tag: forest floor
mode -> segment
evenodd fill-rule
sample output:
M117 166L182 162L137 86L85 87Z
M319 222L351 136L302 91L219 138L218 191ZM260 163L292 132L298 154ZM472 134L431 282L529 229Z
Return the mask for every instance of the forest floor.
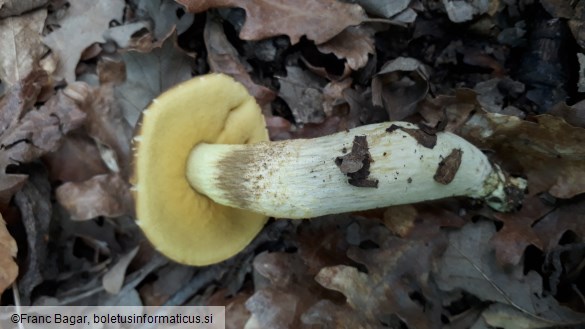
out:
M0 220L0 305L226 305L227 328L572 328L585 325L585 57L585 0L451 0L339 1L131 0L0 0L0 210L6 226ZM498 213L480 202L462 197L303 220L271 219L248 248L226 261L205 267L183 266L156 252L137 225L131 193L132 136L142 110L162 92L194 76L211 72L226 73L242 83L261 106L271 140L314 138L368 124L389 121L406 121L458 134L481 149L512 176L527 178L528 186L522 206L511 213Z

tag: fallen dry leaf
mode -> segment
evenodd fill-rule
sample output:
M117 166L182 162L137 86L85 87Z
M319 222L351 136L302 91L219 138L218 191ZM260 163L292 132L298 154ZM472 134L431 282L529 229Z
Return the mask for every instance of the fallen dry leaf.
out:
M494 236L490 242L495 247L496 257L499 264L505 266L518 265L522 258L525 250L529 245L533 245L544 251L544 243L537 235L533 229L534 224L553 209L553 207L545 204L539 197L531 197L524 200L522 208L519 212L509 213L495 213L494 217L501 221L504 226Z
M399 57L384 64L380 70L372 80L372 101L375 106L384 106L388 114L391 121L401 120L415 113L417 104L426 96L429 90L429 84L430 68L421 62L413 58Z
M50 152L43 157L43 161L47 166L50 173L50 180L64 182L78 182L86 180L97 175L109 173L107 166L103 162L100 156L99 150L92 139L85 135L73 133L68 135L63 138L61 145L55 152Z
M322 89L325 84L321 79L307 71L304 70L297 66L286 66L287 76L279 79L280 85L279 96L282 97L289 106L295 119L296 123L300 124L311 123L319 123L323 122L325 118L325 114L323 110L323 105L324 99Z
M14 260L17 254L17 246L15 241L7 230L4 221L0 213L0 296L4 291L4 290L12 284L18 275L18 267Z
M91 179L81 182L68 182L58 187L56 191L57 201L71 214L71 218L79 220L88 220L100 216L115 217L132 213L132 209L133 203L129 188L129 184L117 174L105 174L92 177Z
M427 241L407 240L394 237L386 236L379 249L364 250L356 248L350 250L349 256L356 261L365 265L368 271L367 273L360 272L356 267L342 265L324 268L320 271L315 280L325 287L343 293L347 298L347 303L355 312L363 314L370 323L380 323L393 314L397 316L411 328L438 328L440 321L441 311L437 293L429 279L431 265L437 255L442 249L443 243L440 238L431 239ZM417 299L413 296L424 296Z
M327 117L333 115L335 109L344 105L348 106L344 96L344 92L351 87L352 83L353 82L351 78L347 78L340 81L332 81L327 84L323 89L323 109Z
M59 92L40 108L33 108L42 87L47 83L47 77L44 71L35 71L22 81L14 86L0 102L0 139L2 147L0 151L0 166L2 170L0 176L0 201L6 202L24 181L27 176L20 174L5 174L6 166L31 162L49 152L57 150L64 135L68 132L80 127L85 119L85 115L81 112L73 101Z
M31 11L44 5L49 1L47 0L0 0L0 18L18 15L20 15L23 13Z
M132 17L129 23L109 28L104 34L105 39L114 41L118 47L127 50L135 50L143 52L148 52L156 47L160 47L164 41L172 35L176 30L178 34L184 33L191 26L194 16L184 12L181 5L171 0L134 0L125 15L127 17Z
M314 277L324 267L343 264L348 265L353 263L346 255L347 250L350 246L345 237L344 230L339 228L347 228L353 220L350 216L337 215L333 216L326 216L311 225L304 223L299 226L295 238L299 256L306 267L306 271L309 276Z
M493 304L481 313L480 321L483 320L486 326L510 329L530 329L551 328L551 323L547 321L536 318L527 317L523 312L507 305L499 304ZM481 327L478 322L473 326Z
M569 106L564 102L556 105L549 113L549 114L563 118L567 123L573 126L578 127L585 128L585 101L581 101L571 106Z
M47 35L44 39L44 43L57 55L59 61L59 65L55 73L58 78L63 78L68 82L72 82L76 80L75 70L78 63L84 50L94 43L106 42L102 35L109 27L112 21L122 22L122 16L125 5L124 1L120 0L104 1L83 0L71 1L70 6L64 18L60 20L60 28ZM91 13L90 17L86 13Z
M499 1L495 1L491 0L490 1L476 0L442 0L444 6L450 20L455 23L460 23L472 20L473 16L483 14L489 11L491 12L497 10Z
M116 294L120 292L123 286L127 268L130 263L134 258L138 252L139 247L135 247L130 251L120 257L116 264L114 264L102 278L102 283L104 288L108 293L112 294Z
M49 227L53 213L53 207L51 201L51 189L46 172L42 165L36 164L32 164L27 168L31 175L24 185L22 189L15 194L14 201L20 211L22 220L26 233L26 241L27 245L25 263L23 268L26 268L19 280L19 287L21 302L25 305L30 305L31 294L34 288L40 284L50 275L48 255L48 243Z
M570 19L574 17L575 11L572 6L571 2L567 2L562 0L540 0L543 7L552 17L557 18L561 18Z
M576 201L567 204L563 204L553 211L544 216L541 220L534 224L534 231L543 243L543 249L548 252L550 251L560 243L562 237L567 231L571 231L581 237L585 236L585 202Z
M346 305L340 306L329 300L320 300L304 313L301 318L302 322L309 325L316 325L323 328L356 329L354 328L367 329L373 329L380 328L380 325L378 321L371 321L361 314L357 313L350 307ZM392 326L386 326L392 328Z
M299 327L300 317L310 305L316 302L326 291L317 285L312 279L298 254L276 252L274 253L262 253L255 257L253 265L255 270L264 280L255 284L255 292L246 302L246 307L252 314L245 328L253 324L259 328L269 328L282 329Z
M261 85L256 84L252 79L248 72L251 68L247 67L245 61L241 59L236 49L231 45L226 36L219 20L209 12L204 32L204 38L206 46L208 62L213 72L224 73L231 76L245 86L250 94L255 97L258 104L262 107L273 101L276 96L275 92Z
M367 12L381 17L390 18L402 12L407 9L412 0L399 0L389 1L367 0L357 0L356 2L362 6Z
M534 118L536 122L525 121L513 116L508 116L486 113L477 113L468 120L458 131L462 136L479 147L494 150L502 160L511 164L518 164L527 176L529 193L533 195L546 191L559 198L570 198L585 191L585 175L581 174L585 171L585 129L574 127L566 123L563 119L548 115L542 115Z
M83 82L76 82L69 85L63 92L74 99L87 115L87 119L85 123L86 132L91 137L96 140L104 161L112 171L119 173L125 178L130 177L130 164L132 159L131 146L130 141L133 133L132 128L125 119L121 108L116 101L115 96L115 88L113 83L103 83L98 87L92 87ZM113 160L109 159L110 155L106 154L109 150L113 151Z
M129 189L129 184L116 174L106 174L95 176L87 181L79 182L68 182L58 187L56 191L56 196L58 201L71 215L72 219L81 220L88 220L100 216L115 217L132 213L132 206L133 204Z
M416 205L402 205L389 207L384 210L383 215L383 223L391 232L401 237L422 239L426 240L431 238L435 235L440 234L443 227L458 228L464 225L465 221L460 217L454 213L442 207L424 204L418 204Z
M488 112L517 116L521 118L525 118L525 113L517 108L510 106L506 106L508 95L519 95L525 92L525 85L518 81L514 81L508 78L500 79L499 77L485 81L483 81L475 85L474 90L477 94L477 100L484 110Z
M184 32L193 22L194 16L183 11L179 16L182 6L176 2L171 0L137 0L137 4L136 13L137 19L147 21L152 25L150 29L154 39L154 44L159 46L168 38L172 35L175 29L179 35Z
M146 305L162 305L169 300L171 296L184 287L185 283L189 281L194 275L197 268L174 263L172 263L162 267L152 274L156 275L156 280L147 283L142 286L139 291L142 299ZM205 305L216 305L218 304L205 303ZM228 312L225 316L231 316Z
M155 45L152 35L149 33L143 34L142 31L146 31L151 27L148 21L140 21L112 27L105 31L103 35L104 39L114 43L118 49L133 50L147 52L151 50Z
M10 85L12 85L25 78L32 71L39 66L38 62L47 50L42 42L42 33L47 15L47 9L41 9L24 15L0 19L0 79Z
M176 0L186 7L189 12L194 13L202 12L211 8L224 7L242 7L246 12L247 16L246 21L240 32L240 38L244 40L259 40L284 34L289 36L293 45L299 42L300 38L304 36L318 44L325 42L340 33L348 26L358 25L368 18L365 13L359 5L345 3L334 0L305 0L292 2L283 0L270 1L262 0L243 1L231 0L213 0L209 1L189 0Z
M389 117L387 112L383 107L374 105L372 101L372 92L370 87L365 89L356 87L355 89L348 89L344 90L343 95L350 108L350 112L348 116L348 128L353 128L363 124L377 123L381 122L388 121Z
M345 30L331 39L317 46L317 47L323 54L332 53L337 57L341 59L345 59L349 67L354 70L358 70L366 65L368 61L368 55L374 54L375 50L374 43L374 30L371 28L363 26L347 27Z
M495 235L495 227L492 222L482 221L468 224L459 230L449 233L449 244L440 261L435 264L436 279L439 289L446 291L455 291L462 290L473 295L482 300L500 303L517 310L526 318L539 320L553 326L574 325L583 321L582 316L562 306L551 296L543 291L542 277L532 270L525 275L521 267L515 267L507 271L498 267L494 253L488 242Z
M160 48L156 48L148 53L144 53L133 51L123 53L122 56L126 65L126 81L122 84L114 89L116 98L119 103L122 107L125 117L131 127L134 127L142 111L152 99L156 98L161 93L167 89L191 77L191 68L193 59L181 50L176 47L174 38L168 38Z
M207 300L203 305L216 306L225 306L226 313L226 319L225 329L239 329L244 328L250 317L250 313L245 306L245 301L251 296L251 292L247 290L241 291L235 296L229 296L227 291L224 289L220 289Z
M298 228L298 235L294 234L295 245L298 249L297 253L274 252L270 253L262 253L255 257L253 264L255 273L255 293L245 302L252 315L248 322L251 329L253 324L258 328L312 328L301 324L301 315L312 305L322 299L330 300L337 304L343 299L341 295L326 289L316 283L313 278L324 266L352 263L344 254L349 244L345 242L343 231L353 219L348 216L325 216L312 224L302 223Z

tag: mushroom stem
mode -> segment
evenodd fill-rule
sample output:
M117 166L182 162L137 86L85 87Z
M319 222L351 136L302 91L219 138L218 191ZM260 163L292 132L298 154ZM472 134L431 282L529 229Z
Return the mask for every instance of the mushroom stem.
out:
M509 211L519 206L526 184L523 179L511 178L504 174L498 166L491 163L479 149L456 135L448 132L429 133L412 124L403 122L392 122L362 126L348 131L313 139L301 139L243 145L207 144L202 142L192 150L187 163L187 178L193 188L218 203L275 217L292 218L309 218L323 215L370 209L402 204L406 204L455 196L465 196L484 200L493 208L499 211Z

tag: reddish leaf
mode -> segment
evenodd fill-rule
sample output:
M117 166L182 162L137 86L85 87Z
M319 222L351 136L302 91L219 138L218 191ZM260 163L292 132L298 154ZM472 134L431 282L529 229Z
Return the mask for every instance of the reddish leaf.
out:
M585 175L581 174L585 171L585 129L571 126L560 118L548 115L543 115L535 117L536 122L524 121L516 117L485 113L478 113L459 129L460 134L479 147L492 149L504 161L510 164L517 164L521 167L528 178L528 189L531 195L546 191L559 198L569 198L585 192Z
M346 27L359 24L368 18L362 8L358 5L345 3L333 0L305 0L292 2L283 0L270 1L262 0L243 1L231 0L214 0L210 1L188 0L176 0L185 6L189 12L196 13L219 7L241 7L246 11L247 15L246 21L240 33L240 38L244 40L258 40L284 34L289 36L292 44L296 44L304 34L318 45L332 38L343 31Z
M531 197L523 201L523 206L520 212L512 213L495 213L494 216L505 224L503 228L494 235L490 242L495 247L496 255L498 262L503 265L517 265L521 260L525 250L530 245L534 245L542 250L544 246L542 241L536 234L532 228L533 223L540 219L546 214L552 210L552 207L545 204L537 197Z

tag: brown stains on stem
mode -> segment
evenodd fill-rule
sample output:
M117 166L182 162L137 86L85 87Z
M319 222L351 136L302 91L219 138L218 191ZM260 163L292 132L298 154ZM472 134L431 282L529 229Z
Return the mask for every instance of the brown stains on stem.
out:
M387 133L391 133L397 130L401 130L408 134L415 139L421 145L429 149L433 149L437 141L436 130L433 129L427 126L421 125L420 124L419 129L412 129L401 127L397 125L392 124L389 128L386 129Z
M369 152L368 144L366 136L355 136L354 139L351 152L335 159L336 164L342 173L347 175L349 179L347 183L357 187L378 188L378 180L369 179L370 170L369 172L370 163L373 161Z
M454 178L460 166L462 158L463 151L460 149L453 149L450 154L439 163L435 174L433 178L437 182L441 184L446 185L450 183Z
M226 199L228 199L233 206L245 209L250 202L250 194L242 183L243 179L249 175L250 171L250 163L256 163L258 159L254 152L243 150L236 150L230 153L218 162L218 170L221 174L215 178L217 181L217 185L225 194Z
M216 180L218 188L223 191L225 198L230 202L230 206L245 209L258 198L258 196L266 191L268 180L267 175L269 176L273 174L274 161L282 157L282 149L285 142L261 142L228 152L224 157L219 160L217 164L219 173L217 177L209 178ZM259 168L261 168L264 175L259 173Z

